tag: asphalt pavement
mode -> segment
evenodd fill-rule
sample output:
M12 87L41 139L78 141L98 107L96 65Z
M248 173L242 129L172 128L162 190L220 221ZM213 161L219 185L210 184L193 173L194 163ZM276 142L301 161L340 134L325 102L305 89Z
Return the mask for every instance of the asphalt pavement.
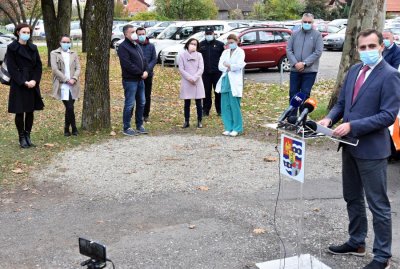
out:
M336 79L338 71L341 58L342 52L338 51L324 51L322 55L320 60L319 71L317 76L317 80L326 79ZM256 82L271 83L281 83L281 74L277 68L269 68L271 69L263 70L256 69L252 70L247 70L245 74L245 78ZM282 82L289 82L289 72L284 72L282 78Z

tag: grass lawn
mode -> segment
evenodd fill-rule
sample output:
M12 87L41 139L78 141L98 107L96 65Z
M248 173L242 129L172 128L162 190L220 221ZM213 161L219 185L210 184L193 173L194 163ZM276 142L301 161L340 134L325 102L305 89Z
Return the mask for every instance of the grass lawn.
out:
M83 146L109 139L115 139L122 138L122 125L123 93L119 60L115 53L111 49L110 67L111 111L112 129L92 133L80 130L80 136L67 138L63 137L64 108L63 103L51 97L52 81L51 69L46 66L47 60L47 50L41 46L40 51L44 65L42 78L40 86L45 105L45 110L35 112L35 119L32 134L32 140L38 147L23 150L19 148L17 133L14 122L14 114L7 113L9 87L0 84L0 189L27 184L30 171L47 164L55 154L77 146ZM203 119L203 130L192 127L184 130L180 128L184 120L183 115L183 101L179 99L180 76L177 69L157 66L155 70L152 98L152 109L150 115L150 121L145 127L150 131L150 135L179 134L196 134L213 136L220 135L223 129L220 117L216 116L214 107L210 116ZM242 104L245 131L244 137L259 139L273 139L266 136L267 131L262 125L268 122L273 122L288 105L288 86L270 85L246 82ZM315 84L312 94L319 102L317 110L311 114L311 118L318 119L326 114L326 108L333 85L333 81L321 81ZM81 99L76 102L75 106L78 125L81 121L81 116L86 58L86 54L80 54L82 69L81 81L82 91ZM191 120L194 124L196 121L195 106L192 104Z

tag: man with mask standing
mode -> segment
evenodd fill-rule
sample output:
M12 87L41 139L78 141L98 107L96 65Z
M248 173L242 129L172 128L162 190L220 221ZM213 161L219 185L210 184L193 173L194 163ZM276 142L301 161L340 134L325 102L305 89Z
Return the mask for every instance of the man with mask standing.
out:
M153 70L157 62L157 57L156 53L155 46L149 42L149 40L146 35L146 31L145 28L140 27L136 29L136 33L138 37L138 41L147 62L147 69L148 77L144 80L145 92L145 96L146 102L143 113L144 121L147 122L149 118L150 109L151 101L151 97L153 77ZM139 102L140 98L138 95L135 101Z
M385 48L383 52L383 56L386 62L387 62L394 68L399 70L400 72L400 49L394 42L394 37L392 32L384 30L382 33L384 40L383 40Z
M144 81L148 76L146 59L144 57L142 50L135 40L138 39L133 26L128 24L123 27L123 32L126 39L118 46L118 54L122 71L122 84L123 84L125 100L123 112L123 134L125 135L132 136L147 132L143 126L143 112L145 104ZM136 130L131 128L131 118L132 118L136 95L139 96L139 102L137 102L136 119Z
M315 81L319 65L319 60L323 51L323 40L320 32L312 28L314 20L314 16L309 13L305 13L302 17L302 29L296 32L294 32L289 40L286 48L287 56L291 65L289 100L294 96L301 91L309 98L312 87ZM295 109L292 114L294 116L298 113Z
M224 44L220 41L216 40L214 34L214 29L208 26L205 31L205 39L200 44L200 48L199 52L202 54L204 62L204 72L202 76L204 86L205 90L205 97L203 100L203 116L208 116L212 107L212 91L214 88L215 100L215 107L218 115L222 114L221 113L221 97L220 93L215 92L216 85L221 76L222 72L219 70L218 65L221 56L224 49Z
M343 118L343 123L334 129L333 135L338 137L349 136L359 139L358 146L342 145L342 173L343 197L346 202L349 220L349 240L342 245L330 246L328 250L333 254L363 256L367 255L365 249L368 223L364 195L373 217L373 228L375 236L373 246L374 259L363 269L386 269L390 267L392 235L391 208L387 193L387 159L391 154L390 137L388 127L394 122L400 107L400 73L383 60L382 54L384 47L382 34L374 29L367 29L359 33L357 37L357 47L362 63L356 64L350 68L343 84L338 101L328 115L318 123L327 126L331 126Z

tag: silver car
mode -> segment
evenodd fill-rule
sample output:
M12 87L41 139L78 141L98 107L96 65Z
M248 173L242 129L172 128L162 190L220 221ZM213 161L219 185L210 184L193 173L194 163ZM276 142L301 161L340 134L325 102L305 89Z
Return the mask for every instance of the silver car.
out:
M4 57L6 53L7 49L7 47L12 41L12 39L11 39L0 37L0 62L1 64L4 60Z

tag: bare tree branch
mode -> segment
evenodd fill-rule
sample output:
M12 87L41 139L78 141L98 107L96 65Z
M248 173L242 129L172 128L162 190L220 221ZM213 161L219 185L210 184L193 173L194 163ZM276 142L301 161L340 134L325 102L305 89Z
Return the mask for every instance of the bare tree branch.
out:
M13 11L15 16L15 23L14 21L15 26L21 22L21 19L20 14L17 9L15 2L16 1L11 0L7 0L7 3L8 1L10 7Z
M26 17L25 11L24 4L22 0L17 0L18 5L20 10L21 18L22 16L22 20L25 24L27 22ZM31 22L32 23L31 21L29 22L31 26L32 26Z
M4 3L0 3L0 11L2 11L10 20L14 25L17 25L17 20L16 22L14 15L13 17L11 13L10 15L9 9L4 6Z

